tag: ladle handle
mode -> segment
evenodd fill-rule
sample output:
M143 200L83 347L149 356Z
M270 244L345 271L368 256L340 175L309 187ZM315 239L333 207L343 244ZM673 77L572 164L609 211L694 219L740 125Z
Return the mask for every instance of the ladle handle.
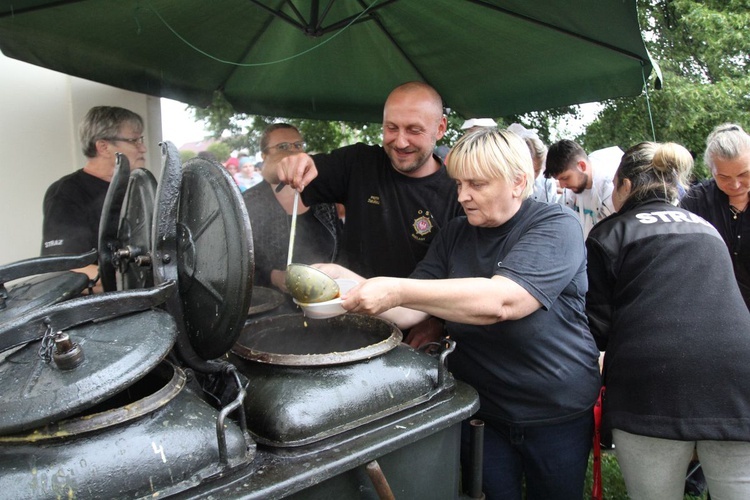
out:
M296 224L298 208L299 192L295 190L293 205L292 219L291 224L289 246L288 252L287 267L292 263L292 259L294 243L296 231Z

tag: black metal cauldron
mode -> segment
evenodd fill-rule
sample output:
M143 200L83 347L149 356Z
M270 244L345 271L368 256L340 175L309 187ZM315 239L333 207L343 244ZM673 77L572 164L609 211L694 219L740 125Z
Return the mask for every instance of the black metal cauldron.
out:
M460 422L475 412L479 401L474 389L452 379L443 366L447 348L437 359L399 344L401 334L390 322L350 315L320 322L295 314L283 319L263 318L271 327L248 323L240 333L235 320L250 307L252 264L247 261L249 231L236 188L221 167L194 162L183 179L175 148L168 144L163 148L166 165L159 187L159 205L155 211L153 249L138 240L151 232L130 233L128 248L119 247L119 234L109 251L99 253L128 260L109 265L126 274L135 265L152 265L156 296L174 288L179 291L163 300L142 299L147 309L163 303L175 323L157 328L139 328L133 317L162 317L156 311L138 312L121 321L106 319L115 313L118 291L91 298L80 308L101 333L119 322L123 331L113 327L108 340L131 338L134 331L165 338L136 377L127 370L119 377L126 385L106 389L82 408L73 403L60 405L65 411L47 411L40 422L35 414L18 429L15 414L0 440L0 488L15 498L122 498L145 497L204 498L374 498L390 491L400 498L457 498ZM207 396L182 385L182 369L161 360L175 339L161 330L178 331L176 347L169 357L205 379L227 375L236 379L236 398L228 405L206 403ZM18 362L38 349L47 308L32 313L28 324L19 323L10 341L0 331L0 341L25 343L0 359L0 363ZM84 372L92 365L88 347L94 343L72 324L65 326L72 340L81 342L87 357L75 369ZM252 332L263 333L275 332L272 345L256 342ZM79 304L61 308L56 319L66 320ZM135 286L145 283L149 273L133 272ZM245 419L259 444L248 441ZM278 339L291 340L291 348L279 349ZM234 345L229 364L223 354ZM28 362L32 374L40 365ZM135 297L150 295L129 292Z

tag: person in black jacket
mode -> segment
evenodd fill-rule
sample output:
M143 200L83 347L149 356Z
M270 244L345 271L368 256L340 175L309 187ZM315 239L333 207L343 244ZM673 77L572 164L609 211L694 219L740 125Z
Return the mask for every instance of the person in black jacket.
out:
M745 216L750 198L750 136L738 125L729 123L716 127L708 137L704 159L712 174L712 178L693 187L681 200L681 206L701 216L713 225L722 237L730 253L736 278L746 304L750 310L750 244L742 244L743 240L750 241L750 217Z
M675 205L679 186L692 167L692 158L686 149L676 144L641 143L626 151L615 175L613 202L617 212L594 226L587 240L589 290L587 294L587 313L591 330L599 348L605 352L603 377L606 391L603 413L603 431L611 433L630 498L683 499L685 471L696 449L711 493L715 498L750 498L750 364L744 361L750 358L750 316L733 275L732 265L720 235L706 220Z

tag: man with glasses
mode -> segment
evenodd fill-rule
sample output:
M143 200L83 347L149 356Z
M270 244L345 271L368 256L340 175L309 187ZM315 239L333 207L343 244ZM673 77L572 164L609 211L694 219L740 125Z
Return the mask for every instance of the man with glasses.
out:
M124 108L105 106L98 106L89 110L80 126L79 133L82 149L87 161L83 168L56 181L47 189L43 203L43 240L41 255L74 254L83 253L98 247L99 223L105 197L114 172L116 153L122 153L129 161L131 169L144 167L147 149L144 143L144 123L139 115ZM98 265L91 265L78 271L86 273L93 281L98 275Z
M294 205L294 190L264 180L242 192L251 224L255 262L254 284L267 287L273 286L286 292L285 278L291 222ZM338 217L335 203L319 203L308 206L298 200L294 257L296 263L311 264L322 262L332 262L336 259L341 235L342 224ZM284 123L275 123L266 128L261 137L260 146L264 170L282 158L305 150L305 144L299 131L294 126Z

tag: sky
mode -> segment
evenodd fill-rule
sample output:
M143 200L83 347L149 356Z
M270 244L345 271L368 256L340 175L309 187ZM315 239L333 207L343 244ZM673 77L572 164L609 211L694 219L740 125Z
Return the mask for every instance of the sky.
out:
M195 142L203 140L206 133L201 122L196 122L190 112L186 110L187 105L177 101L161 98L162 126L162 139L170 141L179 148L183 145L190 142Z

